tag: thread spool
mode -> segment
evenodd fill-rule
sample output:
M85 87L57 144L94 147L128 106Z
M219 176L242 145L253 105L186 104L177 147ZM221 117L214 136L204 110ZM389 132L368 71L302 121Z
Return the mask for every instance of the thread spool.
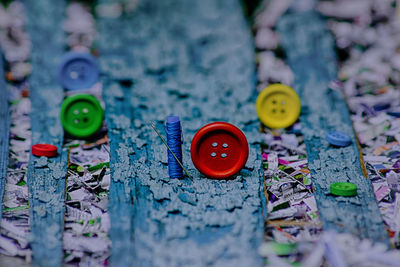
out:
M167 144L171 150L179 160L182 164L182 131L179 116L168 116L167 119L166 124ZM171 152L167 149L168 155L168 170L170 178L183 178L183 172L182 168Z

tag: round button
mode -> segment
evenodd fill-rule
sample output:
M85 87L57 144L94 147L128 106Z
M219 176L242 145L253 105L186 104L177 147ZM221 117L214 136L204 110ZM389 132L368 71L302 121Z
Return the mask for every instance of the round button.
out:
M60 64L59 71L59 80L62 86L67 89L70 90L86 89L89 88L98 81L99 72L99 68L97 64L96 59L89 53L80 53L72 51L65 54L62 59Z
M219 179L225 179L231 177L240 171L246 163L248 158L249 150L247 139L240 129L233 125L225 122L215 122L206 125L197 132L194 137L191 144L191 157L195 166L201 173L210 178Z
M398 107L393 109L392 109L388 111L387 110L387 114L395 117L400 117L400 108Z
M65 131L71 135L82 138L90 136L95 133L100 129L102 125L104 112L101 106L99 101L93 96L88 94L77 94L68 97L64 100L61 106L60 116L62 125Z
M326 140L332 145L340 147L344 147L350 145L352 142L350 136L344 133L335 131L328 131L326 135Z
M330 184L330 193L337 196L353 196L357 195L357 187L355 184L347 182L338 182Z
M57 156L57 147L53 145L47 144L36 144L32 146L32 154L35 156L41 157L42 156L49 157L53 157Z
M271 242L271 247L275 253L279 256L289 255L289 254L293 253L297 246L296 244L289 243L285 243Z
M388 109L391 107L391 103L387 102L385 103L378 103L373 106L373 109L376 111L380 111Z
M295 123L298 118L300 114L301 106L300 100L298 96L294 90L288 86L281 84L272 84L264 89L259 95L256 102L256 110L259 118L262 123L267 127L275 129L280 128L285 128L290 126Z

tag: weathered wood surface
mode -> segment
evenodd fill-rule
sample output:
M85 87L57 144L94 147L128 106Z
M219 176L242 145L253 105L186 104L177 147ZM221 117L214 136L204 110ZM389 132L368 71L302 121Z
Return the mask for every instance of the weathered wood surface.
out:
M340 232L346 232L354 234L361 238L368 238L376 242L390 243L383 224L370 181L363 176L359 155L349 113L342 92L328 88L329 82L337 78L337 69L336 56L334 52L334 41L327 28L326 23L317 13L309 11L304 12L292 10L280 19L277 27L286 56L287 61L295 75L294 87L301 99L303 111L300 118L302 123L302 132L305 138L310 170L312 174L312 181L316 189L316 199L323 226L325 230L333 229ZM329 194L329 187L332 182L351 182L357 185L358 193L356 197L336 197ZM342 148L335 148L329 145L325 138L326 132L330 130L341 131L351 136L353 142L350 146Z
M2 203L4 194L7 172L8 161L9 153L9 143L10 121L10 114L8 100L8 92L5 80L4 69L4 64L2 52L0 50L0 221L2 217L2 211L3 205Z
M260 266L263 260L256 251L263 238L262 197L262 172L258 142L260 137L258 130L259 124L254 105L256 95L254 51L250 30L244 18L239 1L189 0L176 0L156 1L142 0L132 13L126 13L116 19L98 18L100 61L103 73L103 98L106 103L106 116L111 144L111 178L109 212L111 220L112 266L203 266L208 264L218 266ZM202 126L213 121L225 121L235 124L245 132L250 145L250 156L245 169L234 179L229 181L218 181L207 179L195 169L190 159L190 145L192 137ZM166 149L148 123L151 119L156 122L158 128L164 133L163 126L166 116L171 114L180 115L184 136L183 153L184 163L194 180L168 178ZM109 0L100 3L107 5Z
M64 33L62 29L62 22L64 17L65 1L38 0L36 1L25 1L25 5L28 19L27 26L32 44L32 53L31 60L33 71L29 79L31 106L32 144L45 143L56 145L59 153L57 157L49 159L44 157L38 158L32 155L28 167L28 180L30 211L30 223L32 235L31 246L33 253L33 266L62 266L63 253L62 242L65 189L65 180L68 157L67 151L62 149L63 139L63 131L59 118L59 112L64 93L57 80L57 69L59 61L64 52Z

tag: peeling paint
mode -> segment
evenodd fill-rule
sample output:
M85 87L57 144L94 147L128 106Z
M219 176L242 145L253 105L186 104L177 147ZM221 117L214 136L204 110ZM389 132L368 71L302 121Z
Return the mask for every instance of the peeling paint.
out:
M254 103L256 96L254 53L250 30L243 16L239 1L221 1L170 0L166 1L140 1L135 11L123 15L117 19L98 18L99 33L100 63L104 68L103 93L106 104L106 118L109 129L111 144L111 176L109 213L111 218L112 266L127 266L133 262L140 266L202 266L210 264L218 266L260 266L263 260L257 253L258 246L263 239L262 199L260 194L263 180L259 147L258 121ZM250 155L245 169L232 180L218 181L207 179L195 169L190 159L190 143L195 133L204 125L213 121L226 121L234 124L243 130L250 143ZM166 149L147 122L154 121L158 129L163 129L166 117L171 114L180 115L184 136L183 161L193 179L172 179L168 177ZM133 86L125 86L119 82L120 75L128 73ZM122 144L134 150L130 154ZM116 48L120 55L112 55ZM117 33L108 29L119 29ZM129 161L129 165L119 163Z
M363 176L358 151L349 113L342 92L328 88L329 82L337 78L336 56L334 52L334 42L322 18L314 12L299 12L293 11L282 17L277 26L282 45L286 53L288 63L295 74L295 84L294 88L300 96L303 110L300 118L305 139L310 170L312 174L312 182L316 189L316 200L324 229L333 229L337 231L355 234L360 238L368 238L376 242L383 242L389 244L370 181ZM352 198L336 197L329 194L329 185L334 182L352 182L358 186L358 195ZM335 130L348 134L352 139L352 145L341 148L332 147L325 139L326 131Z
M9 144L10 122L10 114L8 102L8 91L6 86L4 70L4 65L2 52L0 50L0 221L2 217L2 211L3 205L2 203L4 194L6 179L8 162L9 152Z
M65 178L68 159L67 150L62 149L63 133L59 118L59 110L64 94L63 89L58 85L57 74L58 62L64 51L64 36L61 28L65 5L64 1L39 0L37 1L25 1L28 20L27 26L32 44L32 51L31 60L33 71L29 78L30 92L30 97L32 105L31 117L32 125L32 144L45 143L56 145L58 149L58 156L53 158L37 157L31 155L29 163L27 176L29 189L30 221L32 237L30 243L33 253L33 266L62 266L62 238L64 211ZM44 38L52 41L43 42Z

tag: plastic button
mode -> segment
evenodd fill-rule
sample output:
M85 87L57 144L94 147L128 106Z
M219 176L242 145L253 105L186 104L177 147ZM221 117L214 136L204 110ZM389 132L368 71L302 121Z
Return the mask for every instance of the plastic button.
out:
M347 182L338 182L330 184L330 193L337 196L353 196L357 195L357 187L355 184Z
M36 144L32 146L32 154L39 157L43 156L48 157L53 157L57 156L57 147L53 145L47 144Z
M375 111L380 111L388 109L391 107L391 103L378 103L373 106L373 107Z
M393 109L392 109L388 111L387 110L387 114L395 117L400 117L400 108L398 107Z
M347 134L340 132L333 131L329 131L326 135L326 140L332 145L340 147L344 147L350 145L352 142L351 138Z
M101 106L99 101L93 96L88 94L77 94L72 96L67 97L63 102L61 106L60 116L62 125L65 131L71 135L78 137L86 137L90 136L95 133L100 129L102 125L104 112Z
M285 128L295 123L298 118L300 114L301 106L300 100L298 96L294 90L288 86L281 84L272 84L264 89L259 95L256 102L256 108L258 116L261 121L265 126L276 129L279 128Z
M61 61L59 69L59 81L63 87L69 90L74 90L90 88L94 84L98 81L99 72L99 68L95 58L89 53L80 53L72 51L65 54Z
M279 256L289 255L289 254L293 253L297 246L296 244L286 243L271 242L271 244L270 244L275 253Z
M199 130L195 135L191 144L191 157L195 166L201 173L210 178L219 179L225 179L231 177L240 171L246 163L248 158L249 150L247 139L240 129L233 125L225 122L215 122L206 125Z

